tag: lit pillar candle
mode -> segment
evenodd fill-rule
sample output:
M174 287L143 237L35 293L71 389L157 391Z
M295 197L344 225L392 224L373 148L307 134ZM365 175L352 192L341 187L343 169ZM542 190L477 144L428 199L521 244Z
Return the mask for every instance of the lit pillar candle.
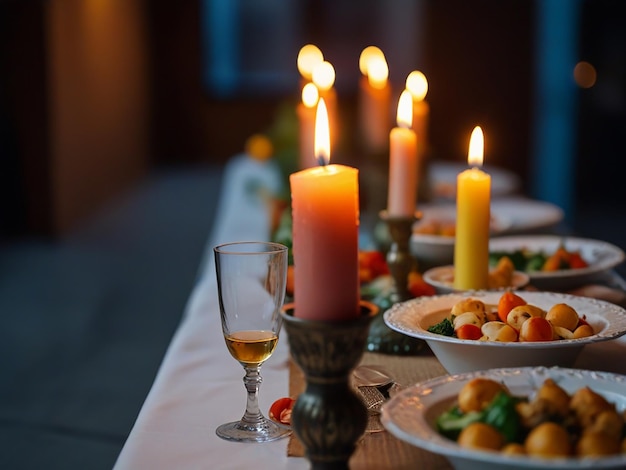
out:
M319 93L317 87L312 83L307 83L302 90L302 101L298 104L297 111L299 126L299 169L308 168L315 165L314 142L316 105L319 99Z
M319 96L324 99L328 115L330 139L330 143L333 148L337 141L337 137L339 134L339 125L337 99L336 91L334 87L335 77L335 70L331 63L327 61L322 61L313 67L312 80L319 90Z
M389 134L390 146L388 202L387 211L389 216L412 216L415 211L417 192L418 171L417 148L417 142L416 133L411 129L412 115L412 98L409 91L405 89L400 96L397 113L397 121L398 127L393 128Z
M422 72L418 71L413 71L408 76L406 80L406 87L410 92L413 98L413 121L412 126L417 135L419 143L418 146L418 155L424 155L428 145L429 104L424 100L428 90L428 83L426 78Z
M491 179L489 175L477 168L483 164L484 139L481 127L476 127L472 133L469 146L468 161L471 168L460 173L457 178L457 206L456 229L454 257L454 288L462 290L488 288L489 255L490 213L490 195Z
M362 75L359 84L359 122L361 137L365 143L366 149L371 153L379 153L386 149L388 142L388 136L391 125L390 105L391 101L391 87L388 80L389 70L384 54L380 49L374 46L369 46L362 51L359 61L359 65Z
M328 164L330 157L330 143L328 131L328 118L324 100L320 99L317 110L315 134L315 153L321 166L306 169L290 175L293 226L294 284L295 315L303 319L325 321L341 321L357 318L360 314L359 302L360 298L358 256L359 203L358 194L358 170L344 165Z

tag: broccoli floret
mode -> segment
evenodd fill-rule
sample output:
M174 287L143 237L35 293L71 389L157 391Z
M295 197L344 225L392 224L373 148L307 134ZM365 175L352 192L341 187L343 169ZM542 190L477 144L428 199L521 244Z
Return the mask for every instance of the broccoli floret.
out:
M427 329L429 332L446 336L454 336L454 328L453 324L454 316L450 318L445 318L440 322L436 324L431 326Z

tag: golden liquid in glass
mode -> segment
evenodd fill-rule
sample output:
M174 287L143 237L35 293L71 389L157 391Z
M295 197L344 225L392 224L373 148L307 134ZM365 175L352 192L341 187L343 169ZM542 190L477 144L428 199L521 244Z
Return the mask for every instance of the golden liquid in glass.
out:
M277 345L278 337L274 332L262 330L248 330L235 332L225 337L226 342L228 349L233 357L240 362L248 364L258 364L263 362L269 358Z

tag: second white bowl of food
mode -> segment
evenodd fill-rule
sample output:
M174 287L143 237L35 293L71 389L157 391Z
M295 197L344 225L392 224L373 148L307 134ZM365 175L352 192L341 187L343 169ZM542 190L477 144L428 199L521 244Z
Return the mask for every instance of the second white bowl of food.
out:
M563 290L570 289L594 282L602 282L602 278L609 270L622 263L626 258L624 251L620 248L605 241L573 237L563 237L551 235L528 235L524 236L513 236L495 237L490 240L490 259L495 263L502 256L507 256L512 259L518 270L525 272L530 276L530 284L540 290ZM576 255L578 266L559 260L559 254L564 257ZM549 268L545 263L554 265Z
M485 379L504 385L514 396L531 398L548 379L552 380L567 394L572 396L585 387L598 394L620 413L626 411L626 379L623 375L565 368L502 368L435 378L408 387L391 398L382 408L381 421L387 430L400 440L447 458L457 470L525 469L574 470L594 468L601 469L626 469L626 452L605 456L580 458L572 456L547 458L527 455L506 455L498 450L489 450L466 447L441 434L437 421L445 411L459 402L461 390L471 381Z
M457 373L505 367L546 366L571 367L584 347L589 344L614 339L626 334L626 310L614 304L594 299L564 294L547 292L515 292L528 303L546 311L558 304L566 304L572 307L582 319L592 327L593 335L576 339L564 339L535 342L520 342L486 341L471 339L462 339L429 331L429 327L439 324L445 318L449 318L453 307L460 302L469 299L478 299L491 311L496 309L503 292L487 291L477 291L426 297L421 297L395 304L384 313L384 323L393 330L425 341L444 367L450 373Z

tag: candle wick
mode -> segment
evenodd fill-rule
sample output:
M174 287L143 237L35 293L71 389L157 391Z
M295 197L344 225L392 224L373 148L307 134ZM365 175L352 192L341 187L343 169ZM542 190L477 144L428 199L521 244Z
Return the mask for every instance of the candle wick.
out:
M319 166L326 166L327 164L327 162L325 158L321 155L320 155L318 156L317 157L317 161Z

